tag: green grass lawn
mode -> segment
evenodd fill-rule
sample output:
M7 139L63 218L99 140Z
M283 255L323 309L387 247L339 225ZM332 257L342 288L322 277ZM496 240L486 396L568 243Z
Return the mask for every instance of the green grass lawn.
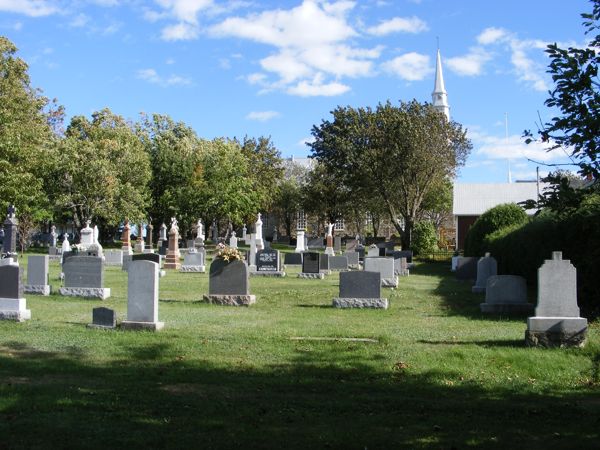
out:
M249 308L221 307L199 302L208 289L208 274L168 272L160 281L159 319L166 325L160 333L88 330L92 308L101 305L116 309L120 320L126 317L127 273L108 267L105 272L105 286L111 288L112 296L104 302L71 297L27 295L27 304L33 319L24 323L0 322L0 449L35 448L329 448L362 449L423 448L488 448L567 449L600 448L600 331L597 323L591 324L585 349L541 349L524 347L525 318L483 317L478 306L484 297L470 293L470 284L454 280L446 264L419 264L396 290L382 289L390 304L389 310L334 310L330 304L338 289L337 273L320 280L295 279L296 269L289 270L286 279L251 277L251 290L258 302ZM51 263L51 281L57 291L58 264ZM342 338L369 338L361 342ZM338 338L327 340L294 338Z

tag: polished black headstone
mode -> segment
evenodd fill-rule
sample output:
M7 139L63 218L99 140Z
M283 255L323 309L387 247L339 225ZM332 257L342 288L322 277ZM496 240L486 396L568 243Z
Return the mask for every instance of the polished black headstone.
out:
M116 312L111 309L103 307L93 308L93 316L92 321L93 325L115 328L116 326Z
M264 250L259 250L256 255L256 263L257 271L272 271L274 272L279 271L279 251L270 249L266 249Z
M381 274L378 272L354 271L350 272L340 272L340 298L380 298L381 292Z
M320 270L330 270L329 257L329 255L322 253L324 254L320 254Z
M132 255L131 260L133 261L137 261L142 260L154 262L160 265L160 255L155 253L142 253L140 254L136 254Z
M284 260L284 264L287 265L302 265L302 253L285 253Z
M23 297L22 272L20 267L16 265L4 265L0 267L0 298L17 299Z
M306 252L303 254L302 271L304 273L320 273L320 254L315 252Z

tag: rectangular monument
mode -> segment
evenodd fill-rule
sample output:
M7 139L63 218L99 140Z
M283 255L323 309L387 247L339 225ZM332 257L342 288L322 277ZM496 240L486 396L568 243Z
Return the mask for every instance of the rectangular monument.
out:
M302 272L298 274L298 278L311 278L324 279L325 274L320 271L320 264L321 258L319 253L313 252L304 252L303 255Z
M381 282L383 287L398 287L398 278L395 274L394 265L394 259L386 257L365 257L364 270L366 271L379 272L381 275Z
M70 256L64 260L63 264L64 282L64 286L59 289L60 295L69 296L79 296L87 298L99 298L104 300L110 296L110 288L104 288L104 271L102 258L93 256Z
M204 296L204 301L214 304L232 306L248 306L256 302L256 297L250 294L249 279L249 268L242 260L236 260L229 262L221 258L217 258L212 261L209 272L209 294Z
M381 298L381 275L379 272L357 271L355 272L344 272L340 273L340 280L339 297L333 299L333 306L337 308L367 308L388 309L388 300L385 298Z
M22 273L17 263L0 265L0 320L11 320L21 322L31 319L31 311L26 308L26 300L23 295L23 288L21 280Z
M27 274L27 283L24 287L24 292L40 294L47 296L51 293L51 287L48 282L49 264L49 259L48 255L38 256L40 255L28 255Z
M146 260L132 260L128 269L128 288L127 319L121 323L121 328L129 330L145 330L158 331L164 327L164 323L158 321L158 309L159 305L158 301L159 287L159 265L154 262Z

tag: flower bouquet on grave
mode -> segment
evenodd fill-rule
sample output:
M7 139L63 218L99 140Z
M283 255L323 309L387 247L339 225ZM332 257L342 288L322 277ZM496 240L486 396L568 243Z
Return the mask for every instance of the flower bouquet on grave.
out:
M239 250L234 248L228 247L221 243L217 244L217 252L215 256L216 258L220 258L228 262L231 262L237 260L243 260L243 257Z

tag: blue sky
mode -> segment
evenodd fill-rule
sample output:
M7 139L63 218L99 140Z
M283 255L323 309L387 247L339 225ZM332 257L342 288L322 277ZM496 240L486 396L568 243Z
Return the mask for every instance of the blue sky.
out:
M105 107L136 121L140 112L166 114L193 127L201 138L269 135L283 156L307 157L311 127L330 117L329 112L338 105L375 106L378 102L406 100L431 101L438 36L452 118L466 127L475 148L458 177L459 182L506 182L509 159L513 179L533 179L536 165L526 158L549 164L567 162L563 154L545 152L543 146L525 145L521 136L524 129L536 130L539 117L548 121L552 113L543 104L553 83L546 71L548 60L543 51L548 43L583 46L586 41L580 13L591 11L591 3L583 0L396 0L330 1L146 0L0 0L0 32L16 44L20 55L29 65L33 85L66 107L67 116L86 115ZM505 132L505 116L508 124L508 139Z

